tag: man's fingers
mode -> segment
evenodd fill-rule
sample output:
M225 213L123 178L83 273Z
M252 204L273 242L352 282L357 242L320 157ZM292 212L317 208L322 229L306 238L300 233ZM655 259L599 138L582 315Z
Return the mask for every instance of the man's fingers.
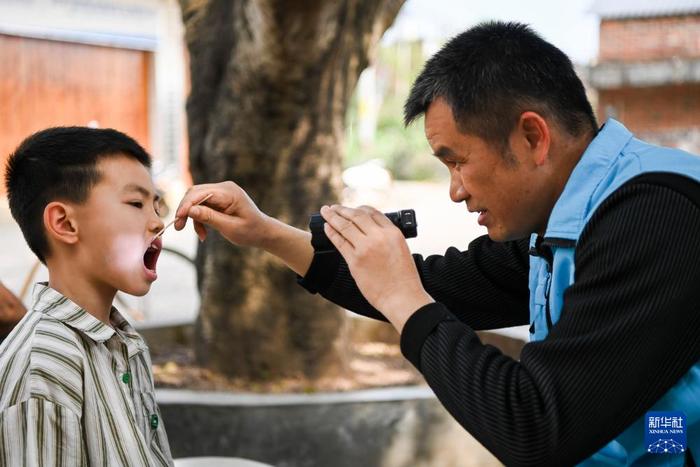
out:
M207 196L200 193L202 190L202 186L196 186L190 188L180 202L175 213L175 221L174 226L176 230L181 230L185 227L187 220L187 214L192 206L198 202L194 200L201 199L200 196Z
M221 211L229 207L232 201L232 192L237 186L232 182L224 182L217 184L205 184L193 186L188 190L179 204L175 214L176 219L175 226L176 230L181 230L186 225L188 213L192 207L197 205L205 199L204 204Z
M187 213L187 216L193 219L195 225L195 229L201 241L206 235L206 230L204 229L204 225L210 226L218 231L220 231L226 228L227 224L230 224L231 220L230 216L217 211L207 206L201 205L197 206L192 206Z
M191 207L202 199L209 193L207 190L211 190L211 185L197 185L188 189L177 207L175 215L176 218L185 218L190 208Z
M350 256L354 247L347 239L336 230L328 223L325 223L323 227L326 235L346 261L346 262L350 260Z
M330 207L325 207L321 209L321 213L324 218L334 229L348 240L356 247L362 242L362 238L373 235L378 226L376 221L372 219L368 213L363 210L350 208L338 205Z
M202 242L206 239L207 235L207 231L204 225L204 224L195 221L193 224L194 225L194 229L197 235L200 242Z
M356 208L364 212L378 225L385 228L395 226L382 212L373 207L364 205Z
M352 221L343 216L336 210L338 206L329 207L327 206L322 207L320 212L327 224L328 224L337 232L349 241L353 245L357 244L360 239L360 237L366 234Z
M376 227L376 222L373 221L368 210L357 208L350 208L339 205L331 206L333 211L345 219L354 224L365 234L369 234L372 229Z

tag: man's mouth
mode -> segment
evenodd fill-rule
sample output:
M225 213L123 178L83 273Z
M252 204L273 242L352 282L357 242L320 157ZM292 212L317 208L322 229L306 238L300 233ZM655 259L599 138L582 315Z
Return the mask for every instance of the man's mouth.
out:
M157 264L158 258L162 249L162 242L161 237L157 238L150 244L143 257L144 266L150 271L155 272Z
M470 212L479 214L477 221L477 223L483 226L487 220L487 216L488 210L484 209L468 209L469 211Z

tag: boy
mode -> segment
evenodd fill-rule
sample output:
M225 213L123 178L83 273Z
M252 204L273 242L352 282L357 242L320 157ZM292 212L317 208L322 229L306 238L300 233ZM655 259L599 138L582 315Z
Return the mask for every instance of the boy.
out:
M157 210L158 199L150 177L150 156L133 139L115 130L72 127L46 129L27 138L9 159L6 180L10 209L30 248L49 269L49 282L36 284L30 310L0 347L0 465L62 465L157 466L173 464L164 427L155 401L150 356L144 341L111 304L118 290L137 296L145 295L156 278L156 266L162 242L153 239L163 226Z

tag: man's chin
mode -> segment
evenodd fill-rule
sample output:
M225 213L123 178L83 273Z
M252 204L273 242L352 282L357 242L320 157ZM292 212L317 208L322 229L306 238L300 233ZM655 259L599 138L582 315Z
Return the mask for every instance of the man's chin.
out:
M519 235L502 231L497 229L487 229L487 235L492 241L500 243L509 241L518 240L525 237L525 235Z
M517 240L521 240L524 238L530 238L530 232L526 230L522 229L505 229L502 227L496 226L494 227L487 227L487 234L492 241L500 243L507 242L511 242Z
M503 242L508 240L503 236L501 232L496 231L492 229L487 229L487 234L490 239L491 240L495 242Z

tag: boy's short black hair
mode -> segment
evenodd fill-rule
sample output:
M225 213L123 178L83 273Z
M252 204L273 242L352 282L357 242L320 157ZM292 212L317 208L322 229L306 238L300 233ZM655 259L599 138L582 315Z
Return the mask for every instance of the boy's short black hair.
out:
M102 158L119 155L131 156L150 170L151 164L150 156L134 139L114 129L99 129L75 126L49 128L38 132L26 138L9 158L5 176L8 200L12 215L20 227L29 247L44 264L49 250L49 246L43 224L43 211L50 202L58 200L76 203L82 203L87 199L90 191L101 179L101 175L97 169L97 164Z
M487 22L476 26L453 38L429 60L414 83L404 107L404 119L406 125L425 112L435 99L443 97L451 108L460 132L471 133L503 149L508 148L508 138L521 114L529 110L553 119L566 131L574 136L597 131L597 123L583 85L578 77L570 60L561 50L546 41L526 25L512 22Z

